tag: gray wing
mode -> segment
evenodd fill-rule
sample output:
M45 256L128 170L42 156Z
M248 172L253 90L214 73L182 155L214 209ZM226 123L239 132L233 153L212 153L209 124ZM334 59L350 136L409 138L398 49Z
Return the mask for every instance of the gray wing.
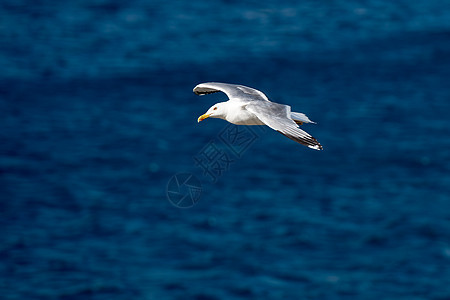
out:
M291 110L289 106L271 102L266 103L250 104L246 105L246 109L254 114L264 123L271 128L279 132L289 138L301 144L313 149L320 150L324 149L316 139L306 132L300 129L296 123L290 118Z
M198 84L193 90L193 92L198 95L203 95L218 92L222 92L226 94L230 100L245 101L269 101L266 95L260 91L252 88L241 85L213 82L211 82Z

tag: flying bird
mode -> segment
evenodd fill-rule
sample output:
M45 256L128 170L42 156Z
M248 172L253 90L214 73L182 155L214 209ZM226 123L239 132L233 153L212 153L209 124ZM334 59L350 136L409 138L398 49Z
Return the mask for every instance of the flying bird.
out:
M271 102L264 93L258 90L242 85L212 82L198 84L192 91L198 95L202 95L219 92L223 92L228 96L229 100L225 102L216 103L204 114L198 118L198 122L208 118L220 118L237 125L265 125L277 131L296 142L316 150L323 150L322 146L316 139L298 127L304 123L315 123L308 118L305 114L296 112L291 112L291 107L287 105Z

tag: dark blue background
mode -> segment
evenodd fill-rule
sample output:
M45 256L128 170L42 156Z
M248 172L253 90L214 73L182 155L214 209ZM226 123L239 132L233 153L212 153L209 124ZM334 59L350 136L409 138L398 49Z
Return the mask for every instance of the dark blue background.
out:
M7 299L450 299L450 27L450 2L435 0L403 1L174 1L33 1L3 0L0 5L0 193L0 294ZM304 112L319 124L303 126L324 145L324 152L310 150L270 130L261 131L255 142L212 184L192 159L228 124L221 120L195 121L214 103L225 99L224 95L196 96L191 92L196 83L218 81L243 84L262 90L274 101L291 105L294 111ZM190 209L175 208L166 198L168 180L178 172L192 172L202 183L203 190L200 201Z

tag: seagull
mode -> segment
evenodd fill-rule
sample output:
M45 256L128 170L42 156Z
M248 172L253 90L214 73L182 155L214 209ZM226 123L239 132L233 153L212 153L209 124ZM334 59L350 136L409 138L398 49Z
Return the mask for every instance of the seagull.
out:
M271 102L264 93L256 89L241 85L213 82L198 84L192 91L198 95L204 95L219 92L225 93L230 100L214 104L207 112L198 118L199 122L207 118L220 118L237 125L266 125L272 129L277 131L289 138L312 149L319 150L323 150L322 146L316 139L298 127L304 123L315 123L308 118L305 114L296 112L291 112L291 107L287 105Z

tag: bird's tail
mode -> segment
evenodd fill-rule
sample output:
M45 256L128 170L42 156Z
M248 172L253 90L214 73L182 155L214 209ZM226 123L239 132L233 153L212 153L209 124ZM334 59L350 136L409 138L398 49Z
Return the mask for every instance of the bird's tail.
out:
M305 114L296 112L291 112L291 117L297 124L302 125L304 123L313 123L315 124L316 122L310 120Z

